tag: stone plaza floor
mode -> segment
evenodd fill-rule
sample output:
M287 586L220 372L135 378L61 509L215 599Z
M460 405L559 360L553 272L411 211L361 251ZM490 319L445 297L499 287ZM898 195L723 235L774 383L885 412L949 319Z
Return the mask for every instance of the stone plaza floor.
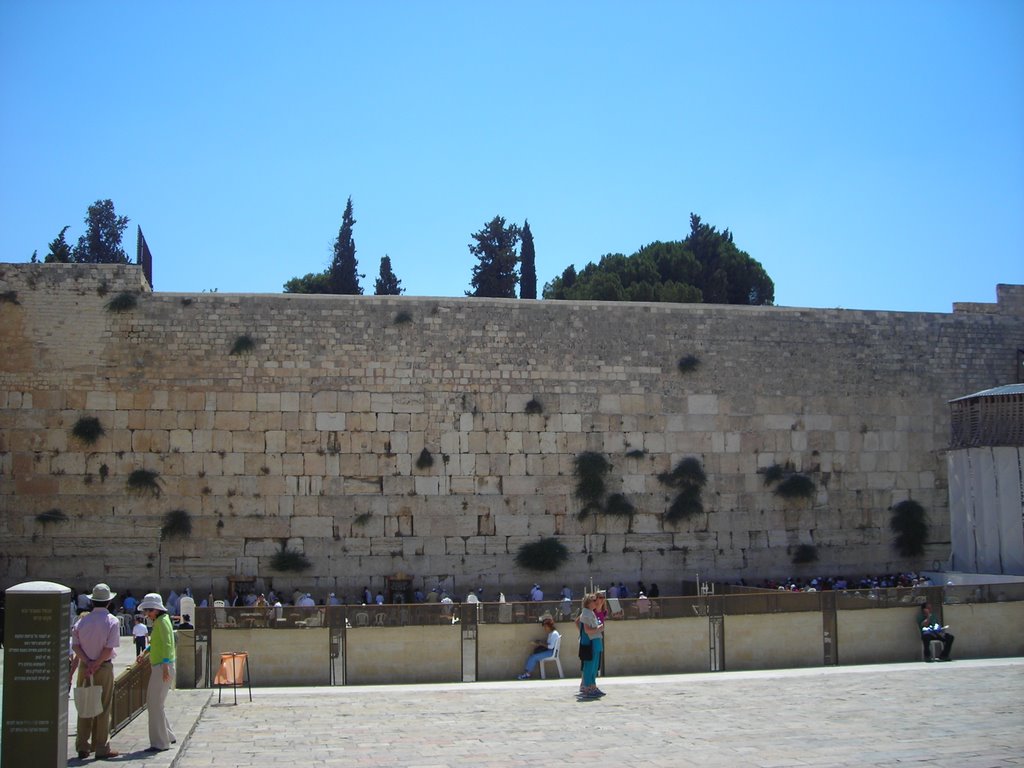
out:
M581 702L576 699L577 679L454 684L253 689L253 700L240 688L237 706L229 688L218 705L216 690L175 690L169 695L167 711L179 741L169 752L149 755L145 712L111 740L122 756L107 764L128 762L139 768L343 767L484 768L561 765L618 768L781 768L791 766L902 766L964 768L1024 767L1024 658L955 661L947 664L902 664L598 679L606 698ZM94 762L75 759L71 733L69 766Z

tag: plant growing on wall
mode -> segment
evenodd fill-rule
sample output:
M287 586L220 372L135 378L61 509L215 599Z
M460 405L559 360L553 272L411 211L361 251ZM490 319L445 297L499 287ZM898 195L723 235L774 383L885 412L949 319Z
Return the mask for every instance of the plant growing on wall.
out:
M248 353L255 349L256 343L254 339L249 334L244 334L237 337L234 342L229 354L233 356Z
M365 512L356 516L353 521L353 524L356 525L362 526L369 522L372 517L372 512Z
M784 499L814 498L816 487L814 481L805 474L797 472L790 461L784 465L774 464L764 469L764 482L766 486L774 483L778 483L773 492Z
M584 452L577 455L574 460L576 480L575 494L582 504L578 517L583 520L591 511L599 511L606 489L605 477L612 466L603 455L595 452Z
M791 462L784 465L774 464L764 469L763 473L765 486L773 483L782 480L787 474L795 471Z
M617 517L632 517L635 513L635 507L624 494L620 493L610 494L605 505L605 513Z
M543 405L539 401L535 399L531 399L525 406L525 412L528 414L539 414L543 413Z
M394 318L394 325L403 325L412 323L413 317L411 313L405 310L397 312Z
M791 562L795 565L811 563L818 561L818 552L815 546L808 544L800 544L795 548Z
M94 417L80 417L76 422L72 429L72 435L87 445L93 445L105 432L98 418Z
M270 561L270 567L274 570L281 572L302 572L307 570L312 567L312 563L306 558L304 554L296 550L291 550L287 548L286 542L282 542L279 551L274 553Z
M794 473L785 477L775 488L774 493L786 499L813 498L815 494L815 484L813 480L805 474L799 473Z
M893 541L893 546L903 557L914 557L923 554L929 531L926 512L920 504L911 499L898 502L892 509L892 516L890 520L890 529L895 535Z
M130 474L126 482L128 490L133 493L139 495L144 495L148 494L154 497L160 497L162 490L160 486L159 475L156 471L143 469L137 469Z
M547 537L535 542L523 544L516 554L515 561L517 565L528 570L537 571L555 571L570 558L568 550L563 543L552 537Z
M699 367L701 361L697 357L691 354L689 354L684 356L678 361L677 366L678 371L683 374L691 373Z
M62 510L54 508L36 515L36 521L43 525L66 522L68 517Z
M424 446L415 463L417 468L423 470L433 466L434 460L428 449Z
M673 523L690 518L703 513L702 491L706 481L706 474L699 459L692 457L683 458L671 471L657 475L660 483L679 491L662 517L666 522Z
M161 531L161 537L165 539L172 538L185 538L189 537L192 531L192 524L189 512L179 509L173 510L165 514Z
M116 313L126 312L134 309L137 305L137 299L135 294L126 291L120 293L105 304L108 311Z
M17 292L13 290L7 290L9 291L0 292L0 303L8 303L16 305L20 304L17 297Z

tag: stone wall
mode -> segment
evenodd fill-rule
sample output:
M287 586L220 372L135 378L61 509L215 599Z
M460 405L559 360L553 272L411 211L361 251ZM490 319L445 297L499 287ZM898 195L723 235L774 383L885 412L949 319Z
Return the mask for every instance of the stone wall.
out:
M135 266L3 264L0 275L0 584L43 577L84 588L100 579L137 590L183 588L224 593L230 575L254 576L276 587L353 595L366 583L376 593L387 574L407 573L428 587L447 577L459 593L480 585L514 594L539 579L552 594L563 583L656 581L670 594L683 579L882 572L929 566L950 553L945 461L951 398L1010 381L1024 337L1022 286L1000 286L996 305L958 305L952 314L933 314L704 305L630 304L437 298L152 293ZM589 450L609 459L608 493L622 493L636 509L631 519L596 513L579 520L574 459ZM699 459L707 475L701 514L676 525L662 518L675 493L657 478L687 456ZM888 528L891 504L911 496L927 509L933 531L923 557L907 561L894 554ZM525 571L513 562L521 545L552 535L567 546L571 559L552 575ZM815 482L812 499L783 500L765 480L765 468L788 464ZM302 574L272 570L271 559L282 546L304 554L313 566ZM159 496L131 493L125 481L137 468L158 472ZM187 537L160 536L167 512L185 511L193 529ZM89 446L70 433L80 417L98 418L105 434ZM105 305L124 290L138 294L136 308L113 313ZM799 544L813 546L819 561L806 566L791 563ZM700 360L692 372L678 368L686 355ZM253 349L231 354L244 336Z

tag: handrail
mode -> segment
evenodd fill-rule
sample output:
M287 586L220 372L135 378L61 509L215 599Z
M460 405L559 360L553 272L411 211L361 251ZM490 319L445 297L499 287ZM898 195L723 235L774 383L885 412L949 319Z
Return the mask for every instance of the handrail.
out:
M147 690L151 672L151 666L146 652L142 661L133 665L118 675L114 682L110 730L111 735L115 734L126 726L146 709Z

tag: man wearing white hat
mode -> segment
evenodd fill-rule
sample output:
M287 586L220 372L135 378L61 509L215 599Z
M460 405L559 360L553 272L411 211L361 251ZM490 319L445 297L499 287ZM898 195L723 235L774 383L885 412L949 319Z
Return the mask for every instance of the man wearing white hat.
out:
M109 730L113 696L114 678L112 661L116 655L120 640L120 622L108 612L107 606L116 595L105 583L96 584L89 597L93 607L90 613L80 619L72 629L73 650L78 660L79 684L85 683L85 678L92 678L91 684L102 686L103 711L97 716L90 718L79 717L77 721L76 749L79 760L87 758L90 752L95 751L97 759L106 759L120 755L109 745Z

